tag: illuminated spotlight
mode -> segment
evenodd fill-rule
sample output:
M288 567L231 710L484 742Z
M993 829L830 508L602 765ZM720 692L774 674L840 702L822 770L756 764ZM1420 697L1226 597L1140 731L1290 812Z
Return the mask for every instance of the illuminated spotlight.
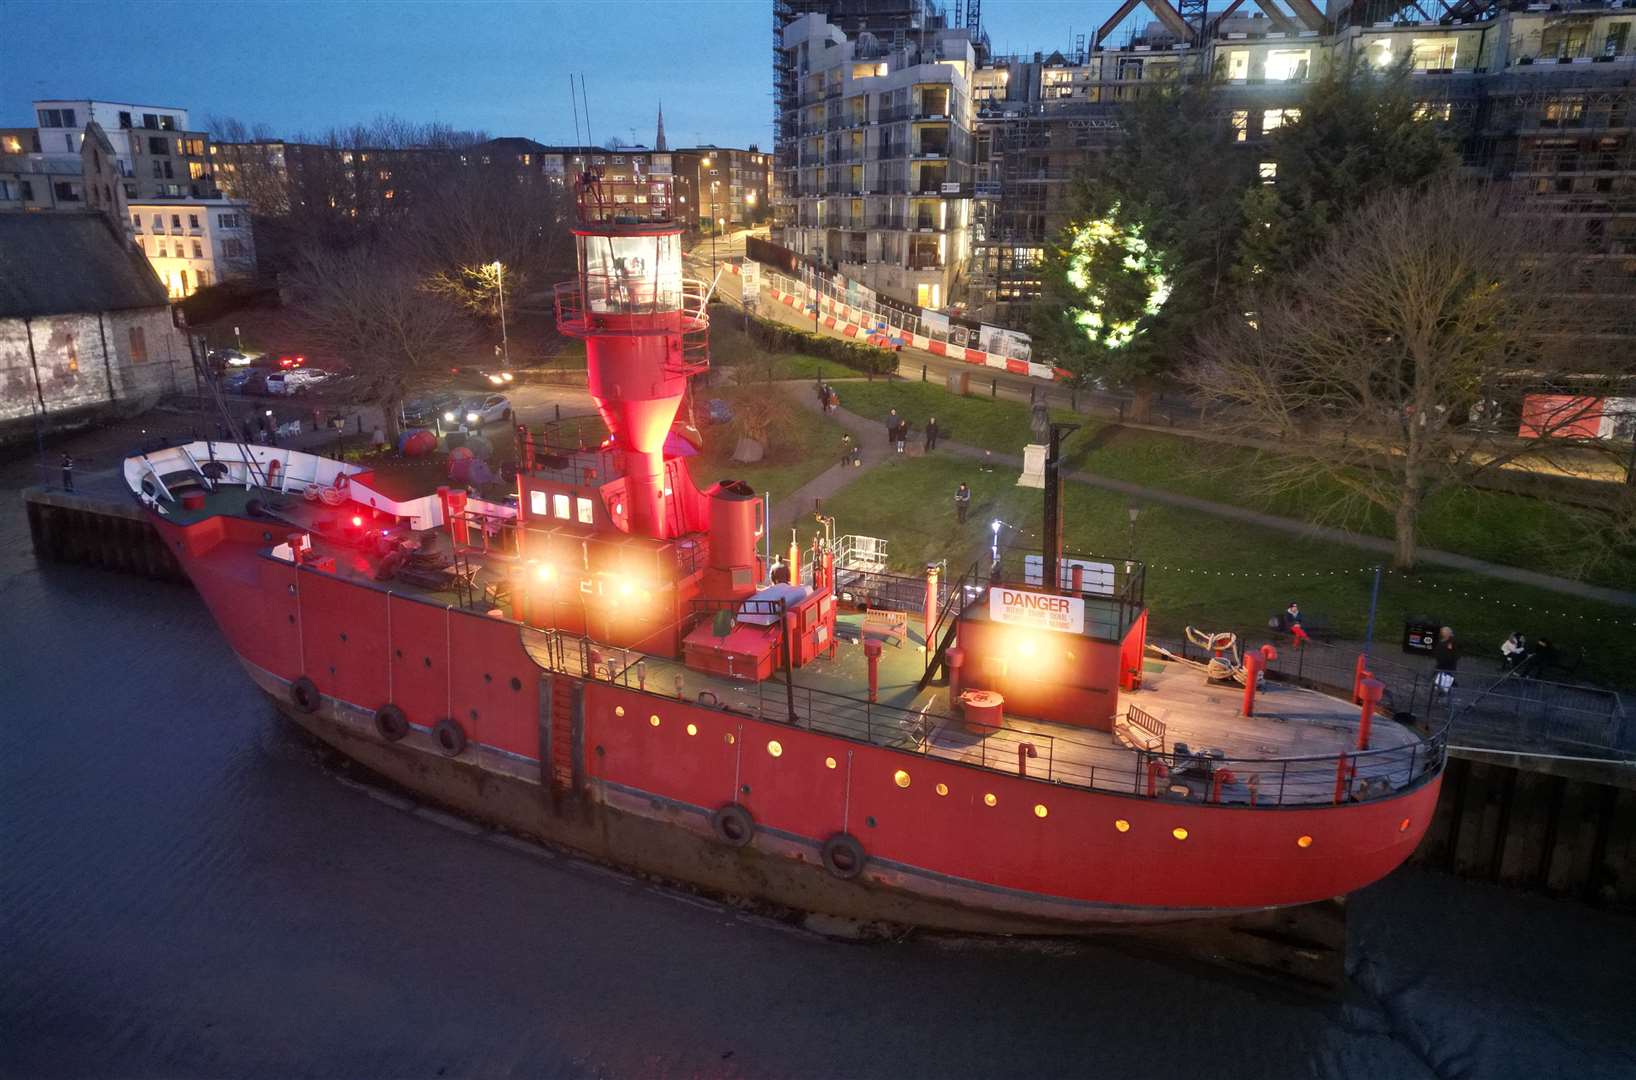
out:
M1035 653L1035 640L1031 637L1021 637L1017 640L1015 648L1018 655L1024 657L1032 657Z
M623 597L627 597L631 596L634 590L632 584L628 581L622 581L618 583L617 590L619 596Z
M548 583L554 580L555 576L555 570L552 565L545 563L541 563L535 567L535 575L539 581Z
M997 536L1002 526L1002 522L996 518L995 520L991 522L991 531Z
M353 527L362 527L363 523L363 518L358 515L354 515L351 520Z

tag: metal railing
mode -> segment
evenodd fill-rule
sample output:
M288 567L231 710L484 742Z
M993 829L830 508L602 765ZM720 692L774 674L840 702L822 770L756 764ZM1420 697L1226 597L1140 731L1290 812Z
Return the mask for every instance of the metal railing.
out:
M1446 761L1447 727L1405 745L1308 757L1228 758L1215 752L1135 750L1109 743L1099 745L1010 723L974 731L944 713L874 702L777 680L750 682L717 679L692 671L669 682L656 677L650 686L645 656L627 649L601 645L577 635L521 627L525 649L544 670L611 683L633 691L855 741L1051 783L1132 796L1274 809L1285 806L1326 805L1382 798L1409 789L1438 774Z
M958 579L948 585L946 596L942 598L937 616L926 636L926 662L920 684L924 689L942 666L948 648L954 637L960 616L971 602L983 591L978 564L974 562Z

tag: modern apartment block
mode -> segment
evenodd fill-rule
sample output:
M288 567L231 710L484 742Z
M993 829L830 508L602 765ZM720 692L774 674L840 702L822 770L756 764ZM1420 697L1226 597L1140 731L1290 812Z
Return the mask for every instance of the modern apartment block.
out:
M189 130L189 112L182 108L84 99L46 99L32 103L38 123L29 152L52 157L78 156L87 124L97 122L107 135L120 168L127 199L155 199L208 198L216 195L207 149L208 137L205 132Z
M890 131L899 113L873 100L865 61L885 62L886 73L944 65L950 96L950 129L949 192L941 197L946 278L937 306L957 305L984 321L1021 326L1039 287L1038 266L1046 246L1069 219L1073 179L1120 138L1120 112L1136 94L1169 79L1214 71L1225 80L1222 122L1233 126L1246 154L1255 154L1278 125L1298 117L1305 89L1323 65L1353 55L1383 67L1407 56L1426 122L1447 126L1471 175L1507 185L1518 211L1552 216L1558 236L1584 251L1586 267L1636 273L1636 11L1623 0L1501 6L1468 2L1414 6L1385 0L1319 9L1306 0L1257 2L1262 11L1245 17L1232 2L1200 28L1162 0L1144 0L1158 20L1115 44L1112 38L1138 4L1129 0L1090 41L1049 55L991 56L967 9L950 17L930 4L895 0L774 0L781 48L775 51L779 180L783 187L775 220L784 244L847 273L907 300L930 301L894 246L900 234L873 232L830 194L838 155L896 143ZM967 68L953 60L963 35L974 59ZM909 243L926 243L920 232L905 230ZM879 220L892 227L898 220L889 210Z
M934 308L946 306L962 282L969 254L973 111L972 78L987 48L979 36L948 21L940 7L926 0L836 1L825 4L775 1L775 54L777 229L782 244L898 300Z

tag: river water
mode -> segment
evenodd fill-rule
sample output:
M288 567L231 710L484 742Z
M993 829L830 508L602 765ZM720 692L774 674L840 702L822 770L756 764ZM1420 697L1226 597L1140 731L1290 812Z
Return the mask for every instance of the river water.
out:
M415 817L340 782L240 672L191 590L93 570L36 565L16 491L35 471L16 461L0 470L0 580L4 581L0 648L0 1074L7 1077L406 1076L651 1077L1083 1076L1087 1077L1636 1077L1636 926L1629 919L1409 869L1353 898L1353 982L1338 1002L1091 945L1049 949L966 943L842 944L739 916L563 859L528 854Z

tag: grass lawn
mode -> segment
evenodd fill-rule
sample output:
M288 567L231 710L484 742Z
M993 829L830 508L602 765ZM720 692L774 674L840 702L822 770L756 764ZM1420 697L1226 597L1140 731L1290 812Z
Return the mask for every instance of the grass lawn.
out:
M1293 598L1311 615L1324 617L1339 637L1362 639L1367 620L1373 558L1350 546L1292 538L1282 533L1155 505L1143 510L1135 529L1135 551L1149 566L1147 595L1156 632L1175 633L1186 625L1253 633ZM827 503L839 532L885 537L894 566L912 572L947 556L951 575L985 557L995 517L1019 528L1002 533L1019 549L1039 550L1040 492L1016 487L1010 469L983 474L966 461L941 454L889 463L865 475ZM1585 650L1579 676L1618 685L1632 685L1629 657L1636 654L1636 613L1459 571L1432 568L1408 578L1387 574L1383 580L1375 635L1390 655L1407 614L1425 615L1453 626L1468 653L1487 654L1513 629L1553 640L1566 658ZM1124 497L1069 483L1065 490L1067 547L1076 552L1123 556L1129 547L1130 527ZM956 525L952 494L962 479L973 487L972 511L965 527Z
M1338 490L1333 482L1317 479L1302 488L1270 494L1262 486L1268 463L1253 449L1133 428L1054 410L1053 418L1083 424L1066 443L1070 467L1112 478L1303 520L1316 520L1380 537L1393 536L1391 517L1375 507L1360 508L1344 520L1326 518L1323 512ZM1574 528L1596 527L1593 511L1580 524L1564 523L1562 508L1527 496L1479 489L1458 489L1432 497L1422 514L1420 539L1423 546L1572 577L1576 568L1564 561L1564 548L1573 546ZM843 407L869 419L881 418L894 406L918 426L935 414L946 438L976 446L1015 454L1031 439L1027 407L1022 403L952 395L934 382L845 383L840 389ZM1636 588L1636 551L1585 570L1584 580L1623 589Z
M770 492L775 505L839 460L842 430L834 421L792 403L776 427L776 435L762 462L751 465L736 464L730 460L739 436L736 423L704 428L705 450L689 464L695 480L701 488L721 479L739 479L751 485L758 492ZM783 391L743 386L712 388L706 396L723 398L732 406L752 395L774 393L783 398Z

